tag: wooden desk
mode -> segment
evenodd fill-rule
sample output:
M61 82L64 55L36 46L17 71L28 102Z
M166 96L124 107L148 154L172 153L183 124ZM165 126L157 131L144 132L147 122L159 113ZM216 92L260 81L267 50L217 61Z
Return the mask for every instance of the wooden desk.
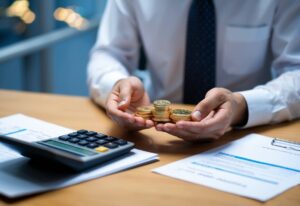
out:
M21 113L70 128L77 129L83 128L92 130L101 131L108 134L122 137L136 143L137 148L157 153L159 153L160 161L123 172L76 185L63 189L25 198L17 201L10 202L0 197L0 206L5 205L20 205L24 206L29 205L45 206L62 205L119 205L139 205L143 206L148 205L182 205L207 205L211 206L218 205L262 205L260 202L220 191L203 186L197 185L152 173L152 169L197 153L202 152L253 132L269 136L278 137L293 140L300 141L300 122L299 120L274 126L267 126L238 131L234 131L227 134L220 140L213 143L199 144L192 144L184 142L170 135L150 129L135 133L128 133L107 118L104 111L91 102L89 98L30 93L0 90L0 117L17 113ZM263 204L265 205L300 205L300 187L297 186Z

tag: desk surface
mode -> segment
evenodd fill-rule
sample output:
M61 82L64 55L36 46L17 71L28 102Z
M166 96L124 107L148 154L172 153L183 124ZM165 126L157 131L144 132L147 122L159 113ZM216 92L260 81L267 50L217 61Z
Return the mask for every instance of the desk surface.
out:
M136 143L138 149L142 149L152 152L158 153L160 157L160 161L123 172L76 185L63 189L29 197L13 202L0 198L0 206L5 205L41 205L45 206L60 205L134 205L208 205L212 206L217 205L262 205L260 202L220 191L203 186L189 183L164 176L152 173L152 169L209 149L254 132L264 135L283 138L291 140L300 141L300 120L271 126L266 126L243 130L230 132L216 142L203 144L193 144L184 142L177 138L162 132L158 132L154 129L148 129L140 132L132 133L128 133L107 118L104 111L93 103L90 99L82 97L65 96L0 90L0 117L17 113L21 113L73 129L86 129L100 131L108 134L122 137ZM298 186L287 191L264 204L265 205L284 205L295 206L300 204L300 187Z

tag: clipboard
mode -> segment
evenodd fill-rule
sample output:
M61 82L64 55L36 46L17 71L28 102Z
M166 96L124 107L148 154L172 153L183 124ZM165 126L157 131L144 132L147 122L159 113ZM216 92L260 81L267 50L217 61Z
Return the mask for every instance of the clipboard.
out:
M275 138L271 141L271 145L274 146L282 148L289 150L297 151L300 152L300 142L293 141L287 140L276 138Z

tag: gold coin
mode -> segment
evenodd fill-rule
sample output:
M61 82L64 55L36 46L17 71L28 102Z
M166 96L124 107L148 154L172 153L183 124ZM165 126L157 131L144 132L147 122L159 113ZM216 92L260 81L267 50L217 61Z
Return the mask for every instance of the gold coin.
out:
M192 111L184 109L176 109L172 110L170 117L171 118L173 122L184 121L191 121L191 115Z
M168 115L171 113L168 111L153 111L152 114L155 115L160 115L158 116L164 115Z
M168 118L153 118L152 120L156 122L169 122L172 121Z
M171 102L167 100L156 100L153 102L154 106L160 107L167 106L168 106L172 103Z
M150 120L152 117L153 116L141 116L135 115L138 117L140 117L146 120Z
M172 118L170 119L174 122L183 121L191 121L191 119L190 118L186 119L176 119Z
M152 115L148 115L140 114L135 114L135 116L142 117L148 117L148 118L152 117Z
M177 116L190 116L192 112L192 111L185 109L176 109L172 110L172 115Z
M141 106L137 108L137 112L140 113L151 113L153 109L153 106Z
M170 117L170 118L175 119L191 119L191 116L176 116L171 114Z

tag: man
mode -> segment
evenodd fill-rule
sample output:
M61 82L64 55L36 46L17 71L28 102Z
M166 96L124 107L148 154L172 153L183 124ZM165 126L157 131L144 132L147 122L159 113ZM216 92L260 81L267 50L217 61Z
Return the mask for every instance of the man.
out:
M107 5L100 28L97 42L92 52L88 70L88 81L92 98L106 109L109 116L122 126L135 130L147 128L154 126L152 121L136 117L131 113L137 106L150 104L153 99L167 99L173 102L179 102L196 104L191 122L183 121L173 124L169 123L156 125L157 130L167 132L188 141L197 141L206 138L218 138L234 126L247 127L265 124L271 124L300 117L300 2L296 0L230 0L226 1L218 0L115 0L110 0ZM150 81L145 80L143 84L139 79L133 76L139 57L140 46L144 48L147 60Z

